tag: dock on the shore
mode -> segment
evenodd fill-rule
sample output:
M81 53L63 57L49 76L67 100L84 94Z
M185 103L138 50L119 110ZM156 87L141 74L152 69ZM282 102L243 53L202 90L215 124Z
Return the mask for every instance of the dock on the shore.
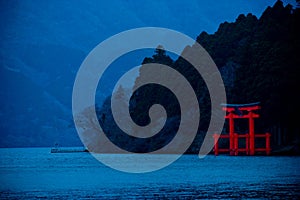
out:
M54 147L51 149L51 153L69 153L84 152L88 152L88 150L86 148L82 147Z

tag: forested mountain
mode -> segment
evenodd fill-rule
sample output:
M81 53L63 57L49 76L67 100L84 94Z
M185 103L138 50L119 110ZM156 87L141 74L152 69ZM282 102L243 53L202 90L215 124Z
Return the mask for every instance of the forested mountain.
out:
M209 1L189 0L188 2L177 0L170 1L166 0L148 0L142 1L130 0L122 1L118 0L102 1L97 0L83 1L25 1L11 0L9 1L0 1L0 78L1 82L0 89L0 147L25 147L52 146L58 142L61 146L77 146L82 145L73 122L72 109L72 93L75 77L85 57L100 43L112 36L124 31L140 27L163 27L179 31L194 38L203 30L212 33L216 31L219 24L225 20L233 21L238 14L252 12L259 16L267 6L272 4L275 0L254 1L234 0L229 3L222 0ZM151 55L152 51L143 50L132 55L120 56L109 68L100 81L96 99L100 105L109 94L118 78L134 66L139 65L145 57ZM210 15L217 12L219 15Z
M300 10L289 5L285 6L278 0L273 7L268 7L259 19L251 14L238 16L235 22L231 23L226 22L222 23L214 34L203 32L197 37L197 41L207 50L215 62L221 73L226 89L228 103L242 103L261 102L261 116L256 123L256 132L262 132L269 131L272 135L272 149L277 149L290 146L291 153L299 153L300 130L297 116L300 112L300 96L298 95L300 83L300 59L299 55L300 49L299 27L300 21ZM143 143L135 147L134 152L148 152L171 140L180 120L180 111L176 100L170 91L154 84L144 86L134 93L131 99L130 111L133 119L140 125L145 125L149 123L148 111L150 106L157 102L165 106L168 113L168 119L159 140L148 141L146 150ZM210 119L210 112L211 106L208 92L204 82L192 66L181 57L174 61L169 57L167 52L161 47L155 50L154 56L144 59L143 64L150 63L160 63L170 66L178 71L188 79L198 97L201 113L200 125L195 141L187 153L197 153L207 129ZM110 107L110 97L98 110L99 120L104 130L108 130L112 135L110 139L124 148L132 151L132 143L117 137L120 131L111 117ZM140 72L140 77L145 76L142 66ZM103 115L107 116L105 122L100 120ZM239 131L245 131L242 125ZM194 47L187 47L184 51L188 49Z
M233 103L261 102L261 117L258 121L258 129L262 131L270 131L273 136L273 147L295 143L299 144L300 134L300 129L298 125L298 118L296 117L300 110L300 97L298 94L300 83L299 79L300 75L300 61L299 57L300 47L299 29L300 19L300 8L293 10L289 4L285 8L280 0L272 8L268 7L259 19L250 14L246 16L240 14L235 23L222 23L215 34L209 35L203 32L198 36L197 41L205 47L221 70L225 70L229 66L235 66L234 81L233 86L227 85L228 102Z

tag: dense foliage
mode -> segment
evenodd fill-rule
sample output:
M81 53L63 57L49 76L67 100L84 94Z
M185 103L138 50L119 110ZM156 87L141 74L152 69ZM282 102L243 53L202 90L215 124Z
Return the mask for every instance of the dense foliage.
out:
M260 111L261 117L256 124L257 131L270 131L272 135L272 143L273 149L293 144L299 144L300 134L300 129L297 123L297 115L300 111L300 98L298 94L299 90L300 64L300 41L299 37L300 8L293 9L290 5L284 7L282 1L277 1L273 7L268 7L259 19L251 14L238 16L234 23L223 22L214 34L203 32L197 37L197 41L208 51L218 67L223 77L226 89L228 103L242 103L261 102L262 110ZM158 140L148 141L147 145L140 145L141 147L150 145L149 149L137 148L135 152L147 152L154 149L164 141L169 141L177 126L180 119L180 111L172 93L165 88L154 85L148 85L135 92L131 98L130 112L133 119L137 124L144 125L149 124L148 108L155 103L160 103L167 106L169 112L165 132ZM201 119L197 137L188 152L197 152L205 134L210 120L210 99L204 82L192 66L180 57L174 62L160 45L152 57L144 59L143 64L150 63L160 63L173 67L188 79L197 95L201 112ZM98 117L104 129L117 133L119 129L115 125L112 118L105 123ZM106 101L99 111L99 115L110 115L109 109L110 101ZM126 141L118 141L117 134L111 139L117 143L128 144L128 151L130 144ZM142 67L140 71L140 77L144 76Z

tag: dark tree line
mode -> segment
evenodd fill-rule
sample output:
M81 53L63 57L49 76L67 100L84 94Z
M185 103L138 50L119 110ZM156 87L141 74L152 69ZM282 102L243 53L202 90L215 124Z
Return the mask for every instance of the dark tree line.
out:
M240 14L235 23L223 23L215 34L211 35L203 33L196 40L203 45L214 59L218 66L226 68L229 63L235 65L235 77L233 87L227 87L228 101L234 103L255 102L260 101L262 106L261 115L262 115L257 128L262 131L270 131L273 136L273 147L298 143L299 147L300 129L298 125L298 117L296 117L300 110L300 96L297 94L299 90L300 62L299 55L300 45L299 32L300 12L299 8L294 9L289 5L284 7L282 1L277 1L273 7L268 7L259 19L250 14L246 16Z
M256 130L262 132L269 131L272 135L272 149L294 145L293 151L299 151L300 130L297 116L300 112L300 97L299 93L300 79L300 33L299 29L300 19L300 7L294 8L289 5L284 7L282 1L277 1L273 7L268 7L259 19L251 14L238 16L235 22L231 23L226 22L222 23L214 34L203 32L197 37L197 41L206 49L213 59L221 72L225 85L228 103L242 103L261 102L262 110L260 111L261 117L256 124ZM149 124L148 108L155 103L160 103L168 107L168 116L165 131L157 141L152 141L146 145L153 145L147 149L135 149L136 152L148 152L165 141L169 141L180 120L180 111L177 102L171 92L154 84L143 87L137 90L131 98L130 112L133 119L137 124L144 125ZM158 63L167 65L175 69L187 78L197 95L201 112L201 118L198 133L194 142L187 153L196 153L199 149L209 123L211 106L208 92L205 84L201 77L190 64L180 57L174 62L163 48L159 46L152 57L144 59L143 64L150 63ZM98 108L100 124L110 132L117 129L112 123L112 117L106 117L106 122L101 122L101 116L110 114L109 109L110 104L108 100L100 110ZM142 67L140 71L140 77L145 75ZM122 143L129 145L126 141L118 141ZM117 136L111 140L118 140Z

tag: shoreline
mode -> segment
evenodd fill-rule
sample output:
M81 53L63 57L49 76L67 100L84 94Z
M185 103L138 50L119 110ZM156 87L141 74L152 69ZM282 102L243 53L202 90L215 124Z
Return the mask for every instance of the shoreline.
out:
M42 148L49 149L49 153L97 153L95 152L91 152L87 149L82 146L78 146L68 147L69 146L63 147L48 147L45 146L41 147L0 147L0 149L29 149L34 148L32 149L38 148ZM288 145L272 150L270 155L269 156L300 156L299 146L295 145ZM187 152L189 153L184 153L184 155L198 155L198 152L192 153L194 152ZM267 156L265 153L260 153L253 155L256 156ZM220 153L219 156L231 156L227 153ZM241 154L237 156L245 157L246 156L250 157L252 156L246 155ZM213 151L206 155L214 155ZM109 153L102 153L105 154L117 154L113 152ZM171 154L175 154L173 153L168 153ZM158 155L160 154L156 154L156 155ZM155 155L155 154L151 154L154 155Z

